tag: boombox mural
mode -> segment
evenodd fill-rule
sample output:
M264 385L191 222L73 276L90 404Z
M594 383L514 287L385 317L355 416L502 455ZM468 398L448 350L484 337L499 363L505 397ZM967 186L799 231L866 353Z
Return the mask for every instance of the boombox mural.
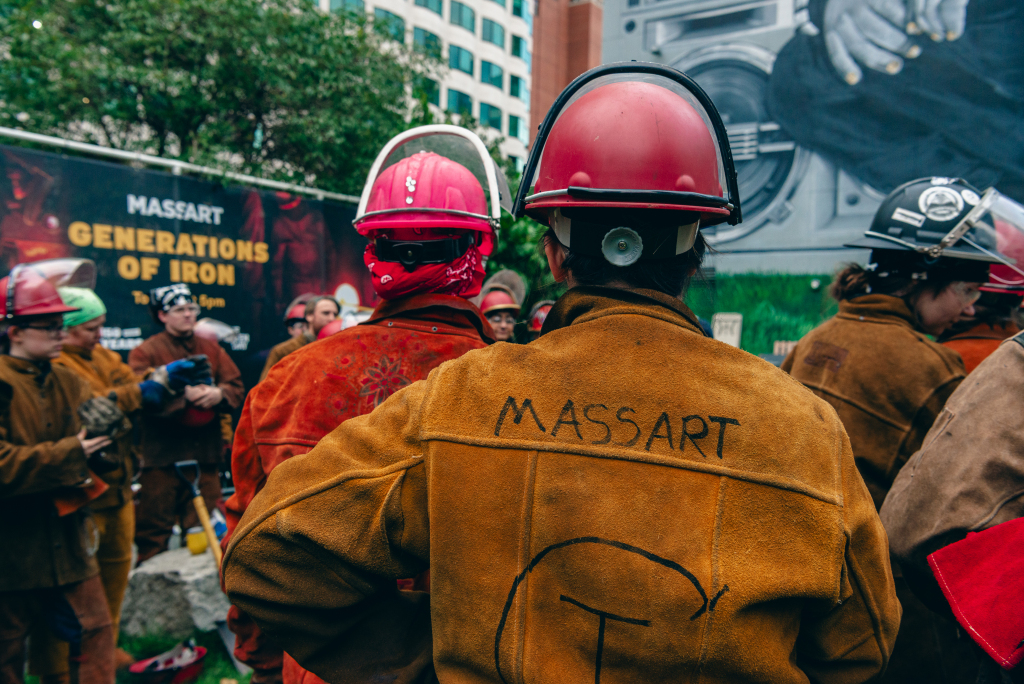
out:
M685 71L704 87L723 113L738 168L745 221L737 227L721 227L711 236L720 254L714 263L724 270L786 270L820 272L856 256L841 246L864 231L884 194L905 181L924 176L963 177L979 188L994 186L1019 201L1024 200L1024 41L1024 3L1014 0L617 0L605 3L603 61L641 59L666 63Z
M250 356L286 338L281 319L285 307L295 296L307 292L338 295L348 306L372 305L375 296L362 259L365 242L351 227L355 205L314 200L286 193L259 191L98 161L63 156L0 145L0 277L16 263L66 257L88 258L96 262L97 291L109 309L101 344L125 354L156 330L147 308L149 289L177 281L188 282L204 316L238 328L230 343L232 354L243 367Z

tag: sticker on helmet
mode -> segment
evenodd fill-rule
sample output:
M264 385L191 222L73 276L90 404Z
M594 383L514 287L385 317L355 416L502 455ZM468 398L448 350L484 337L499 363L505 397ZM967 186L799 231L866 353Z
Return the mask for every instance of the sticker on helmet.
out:
M969 189L965 189L961 191L961 195L966 203L972 206L976 206L980 201L980 197L973 191Z
M894 220L910 224L916 227L921 227L926 219L924 215L912 211L897 207L893 213L891 218Z
M955 183L956 179L944 177L934 177L930 180L932 185L949 185Z
M960 194L951 188L942 186L934 186L926 189L920 196L918 200L918 206L927 218L936 221L943 222L952 220L958 217L964 206L964 201Z

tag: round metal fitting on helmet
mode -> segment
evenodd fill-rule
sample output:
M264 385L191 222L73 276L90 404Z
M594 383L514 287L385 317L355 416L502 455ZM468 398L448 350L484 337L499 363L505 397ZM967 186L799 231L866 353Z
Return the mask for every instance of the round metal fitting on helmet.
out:
M626 227L616 227L609 231L605 236L602 242L602 253L607 261L617 266L628 266L637 262L640 258L643 251L643 241L638 233Z
M80 309L65 305L56 288L45 276L31 265L25 264L16 264L8 276L0 280L0 292L4 295L0 300L0 316L8 320L16 318L74 312Z

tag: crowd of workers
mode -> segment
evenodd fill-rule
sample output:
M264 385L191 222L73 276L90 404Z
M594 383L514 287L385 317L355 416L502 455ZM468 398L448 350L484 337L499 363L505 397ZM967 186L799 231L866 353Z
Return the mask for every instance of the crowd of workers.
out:
M1015 594L977 558L1013 561L1006 532L1024 506L1018 382L1024 381L1024 345L1017 326L1024 276L1008 257L1024 239L1024 209L992 189L983 192L956 178L913 179L890 194L857 247L871 250L868 264L846 266L831 284L840 312L800 340L780 368L708 337L682 298L707 249L700 228L743 218L728 138L714 105L685 75L663 66L632 63L595 68L560 95L540 130L515 203L479 137L454 125L413 128L387 143L372 168L353 225L368 241L364 258L381 302L360 326L343 327L335 299L314 294L289 304L284 320L291 338L272 349L260 382L245 395L238 370L220 345L195 333L197 310L187 285L176 283L151 291L150 307L162 330L130 353L128 362L97 344L107 309L92 290L56 286L31 265L18 265L0 284L5 349L0 359L0 508L9 522L0 551L0 684L21 684L27 663L43 684L109 684L128 656L114 649L135 539L139 562L165 550L174 525L195 526L189 487L174 472L176 461L197 460L206 508L225 510L222 575L237 658L254 669L252 684L342 682L677 681L698 675L720 682L1016 682L1024 635L1014 631ZM569 289L558 301L539 301L526 316L525 339L513 339L525 289L510 271L483 280L503 209L550 226L541 244L553 277ZM232 495L223 503L216 467L225 442L223 418L244 401L231 444ZM142 428L136 447L129 424Z

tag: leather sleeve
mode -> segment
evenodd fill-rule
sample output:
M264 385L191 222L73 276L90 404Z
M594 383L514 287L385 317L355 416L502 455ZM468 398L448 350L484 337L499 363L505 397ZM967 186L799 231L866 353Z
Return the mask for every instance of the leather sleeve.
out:
M218 362L215 383L222 390L224 397L220 407L223 411L226 404L227 410L232 410L241 405L245 395L245 390L240 371L224 349L217 344Z
M11 413L10 408L13 392L10 386L0 383L0 499L49 491L63 487L74 486L82 482L89 476L84 452L77 436L72 435L55 442L43 442L28 446L9 443Z
M802 624L798 644L798 664L811 681L852 682L870 681L882 673L887 665L894 645L902 613L896 594L890 563L887 538L870 494L856 467L848 437L841 428L841 470L843 481L843 505L840 509L846 536L845 560L839 590L839 604L817 615L807 614Z
M151 356L148 352L152 342L152 338L129 352L128 359L128 365L135 373L145 376L154 367L161 364L156 364Z
M142 408L142 398L139 384L142 380L129 365L121 361L119 356L115 354L117 358L112 360L113 362L109 377L112 391L116 394L118 407L127 414Z
M376 412L345 421L307 454L292 458L273 469L264 487L250 503L233 536L224 559L223 580L229 598L303 666L330 682L419 681L432 667L429 604L426 594L397 591L395 579L415 576L427 568L429 556L426 470L418 434L419 413L428 381L412 384L392 396Z
M928 567L927 555L966 536L968 532L981 530L1024 515L1024 434L1020 429L1020 399L1024 386L1024 347L1014 338L1004 343L969 375L951 396L926 437L920 451L913 455L897 477L880 511L889 536L892 552L902 568L912 590L927 604L935 609L945 608L945 603Z

